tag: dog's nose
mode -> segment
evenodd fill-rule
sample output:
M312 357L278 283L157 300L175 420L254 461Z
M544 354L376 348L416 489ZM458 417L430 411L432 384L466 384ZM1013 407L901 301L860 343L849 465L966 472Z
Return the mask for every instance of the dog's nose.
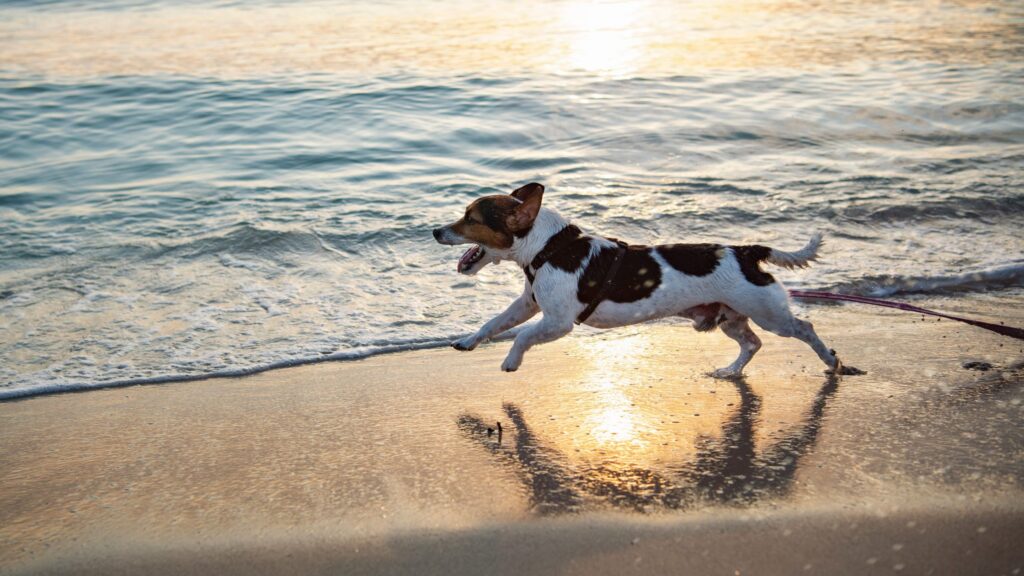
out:
M442 233L442 229L441 228L437 228L433 230L433 236L436 240L440 240L440 237Z

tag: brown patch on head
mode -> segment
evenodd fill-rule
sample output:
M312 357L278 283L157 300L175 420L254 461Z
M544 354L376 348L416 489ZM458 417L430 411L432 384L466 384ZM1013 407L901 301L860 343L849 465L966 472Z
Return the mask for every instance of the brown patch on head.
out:
M464 217L451 225L451 229L456 233L469 240L487 247L502 249L507 249L512 246L514 237L513 231L509 229L507 223L509 216L515 212L520 203L511 196L501 195L495 195L477 199L468 206Z

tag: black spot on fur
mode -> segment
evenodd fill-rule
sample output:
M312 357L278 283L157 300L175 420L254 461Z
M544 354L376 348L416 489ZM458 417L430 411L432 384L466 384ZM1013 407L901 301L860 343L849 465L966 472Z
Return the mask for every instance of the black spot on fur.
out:
M618 303L634 302L649 297L660 284L661 276L660 267L651 255L652 248L645 246L629 246L626 250L613 283L605 298ZM604 247L592 257L578 283L577 298L581 303L589 303L597 296L613 262L617 251L617 247Z
M531 286L531 297L535 303L536 301L536 295L532 291L532 285L535 278L534 274L530 271L529 266L524 266L523 271L526 277L528 282Z
M674 244L657 246L657 251L671 266L682 273L694 276L704 276L713 272L718 265L720 259L718 253L723 247L717 244L701 243L703 244Z
M547 262L553 266L567 272L574 272L579 269L584 259L589 255L591 248L591 237L580 236L580 229L573 225L569 225L561 231L550 238L542 251L548 256Z
M769 257L772 248L758 245L752 245L750 246L731 246L743 274L748 281L757 286L767 286L775 282L774 277L760 268L760 263Z

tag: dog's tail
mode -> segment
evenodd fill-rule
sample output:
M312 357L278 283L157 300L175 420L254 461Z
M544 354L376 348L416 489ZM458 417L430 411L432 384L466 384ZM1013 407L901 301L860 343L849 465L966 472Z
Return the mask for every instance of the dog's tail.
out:
M811 238L805 247L798 251L792 252L787 252L772 248L765 259L766 261L779 266L787 268L807 267L812 262L816 260L818 255L817 253L823 242L823 237L821 233L815 233Z

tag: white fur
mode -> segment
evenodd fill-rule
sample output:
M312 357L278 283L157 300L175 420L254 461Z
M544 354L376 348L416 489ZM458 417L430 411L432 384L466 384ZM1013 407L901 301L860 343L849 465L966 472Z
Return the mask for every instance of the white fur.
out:
M769 262L785 268L807 267L813 261L817 260L817 253L823 242L822 234L814 233L806 246L800 250L795 252L784 252L773 248L767 260Z
M721 326L724 333L738 342L742 350L733 364L712 373L718 377L738 376L760 347L760 341L747 324L748 317L762 328L779 336L798 338L809 344L829 369L839 369L838 357L816 336L810 323L795 318L790 311L788 294L780 282L758 287L744 277L732 249L724 248L718 265L712 273L704 276L693 276L677 271L654 250L650 252L660 268L660 283L648 297L631 303L601 302L584 324L599 328L623 326L670 316L694 317L687 310L700 305L718 303L725 305L721 310ZM503 371L514 371L520 366L527 350L532 346L557 339L572 331L575 320L586 306L577 299L578 280L590 258L604 246L615 247L613 241L591 234L592 240L591 254L575 272L567 272L547 264L536 271L533 285L525 281L523 293L503 312L487 323L474 334L452 344L458 349L471 350L481 343L533 317L539 311L543 311L542 319L519 332L502 366ZM508 251L489 248L487 261L512 260L521 267L528 266L552 236L569 223L550 209L541 208L529 233L524 238L516 238ZM822 237L816 234L802 250L787 252L773 249L766 261L785 267L805 266L816 258ZM448 245L469 242L446 228L438 241Z

